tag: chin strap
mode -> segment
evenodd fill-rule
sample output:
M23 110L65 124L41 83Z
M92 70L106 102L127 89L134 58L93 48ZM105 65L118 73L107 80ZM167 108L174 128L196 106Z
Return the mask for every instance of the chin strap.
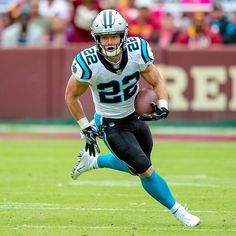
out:
M113 52L106 51L101 45L102 50L101 50L103 55L106 57L113 57L117 56L122 53L121 46L120 44Z

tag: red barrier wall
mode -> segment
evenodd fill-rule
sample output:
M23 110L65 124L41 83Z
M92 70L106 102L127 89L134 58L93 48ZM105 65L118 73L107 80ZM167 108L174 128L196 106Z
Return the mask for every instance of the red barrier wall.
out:
M236 47L221 47L208 49L196 50L173 47L163 50L158 49L153 46L153 50L156 58L156 62L158 67L166 81L170 97L170 107L171 111L170 119L180 119L191 120L195 119L208 120L236 120ZM66 85L70 75L70 65L75 55L81 50L89 46L85 44L70 46L63 48L16 48L0 49L0 76L1 80L0 91L0 120L32 119L51 118L66 118L70 116L64 100L64 94ZM91 117L94 111L90 91L81 97L87 115ZM141 79L141 87L146 85Z
M24 49L14 48L12 49L1 49L0 54L0 82L1 80L0 89L0 119L38 118L48 117L50 114L50 104L46 101L50 100L49 87L49 74L47 69L49 51L46 49Z
M191 119L218 120L222 119L231 120L236 119L236 47L219 47L207 49L188 50L177 47L172 47L166 50L164 63L166 66L163 70L169 92L171 109L173 112L172 119Z

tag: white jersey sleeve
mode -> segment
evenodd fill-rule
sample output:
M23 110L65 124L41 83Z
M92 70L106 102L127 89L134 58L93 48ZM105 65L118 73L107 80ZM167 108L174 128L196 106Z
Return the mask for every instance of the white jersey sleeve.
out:
M91 83L91 81L94 73L95 74L97 72L95 67L90 68L91 63L92 64L96 64L98 61L98 59L95 53L96 50L95 47L91 47L91 48L86 49L79 53L74 59L72 63L71 68L72 73L76 78L78 80L81 82L84 82Z
M151 48L148 42L145 40L141 38L137 37L129 37L127 43L127 47L132 58L132 60L136 61L136 62L139 66L139 70L140 72L145 70L146 69L148 65L152 64L154 60L154 56Z

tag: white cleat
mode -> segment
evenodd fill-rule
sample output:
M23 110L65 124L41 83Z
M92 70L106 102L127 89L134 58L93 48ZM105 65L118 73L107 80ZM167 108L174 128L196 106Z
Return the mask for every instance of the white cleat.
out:
M88 152L87 152L83 149L82 149L79 154L79 159L75 165L72 169L72 171L71 175L72 179L76 180L81 174L92 169L93 169L94 157L90 156Z
M187 208L180 205L180 206L174 214L175 217L179 220L182 225L189 227L194 227L200 224L200 219L198 217L191 214L187 211Z

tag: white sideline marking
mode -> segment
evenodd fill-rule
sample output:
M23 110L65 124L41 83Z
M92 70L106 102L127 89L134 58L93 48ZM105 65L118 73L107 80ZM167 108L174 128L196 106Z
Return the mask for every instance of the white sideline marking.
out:
M76 181L70 182L71 185L82 186L94 186L111 187L115 186L122 187L135 187L140 186L140 182L138 181L107 181L83 180L79 180L81 181ZM187 182L174 182L168 181L169 185L174 186L179 186L198 187L217 188L227 188L236 189L236 186L231 185L227 185L221 184L223 185L207 184L203 183Z
M93 186L107 186L111 187L115 186L124 187L135 187L140 185L141 184L137 181L103 181L87 180L84 180L80 181L73 181L69 183L72 185L77 185L82 186L86 185Z
M30 195L34 194L36 195L40 195L55 196L53 195L62 196L75 196L75 193L66 193L62 192L58 193L52 192L46 192L28 191L23 192L25 191L20 192L16 191L13 191L9 192L1 192L3 193L19 195L25 195L30 194ZM135 197L135 198L139 197L143 197L143 194L134 194L126 193L128 194L122 193L114 193L113 196L126 197ZM103 196L111 196L111 194L109 193L92 193L89 195L98 197ZM76 192L76 195L83 196L87 196L87 193Z
M46 229L60 229L77 228L85 230L88 229L105 229L111 230L109 229L115 230L113 229L122 230L134 230L133 227L132 226L128 227L124 226L88 226L68 225L34 225L25 224L21 225L18 225L14 227L13 227L6 225L0 225L0 228L9 228L15 230L22 228L27 228ZM143 230L162 231L191 231L212 232L236 232L236 228L228 229L223 229L219 228L215 229L207 228L198 228L200 227L194 228L187 228L182 226L176 227L177 226L172 226L170 227L163 228L155 227L137 227L134 231Z
M0 204L0 209L23 209L30 210L28 209L37 210L62 210L83 211L97 211L118 212L128 211L135 212L168 212L168 210L164 209L163 210L157 209L138 209L137 207L131 208L95 208L75 207L69 207L63 206L59 204L41 203L23 203L13 202L9 202L4 204ZM200 213L224 214L235 214L235 211L225 211L205 210L191 210L191 212Z
M206 179L209 177L206 175L203 174L199 175L173 175L173 176L171 175L167 176L168 178L177 179Z

